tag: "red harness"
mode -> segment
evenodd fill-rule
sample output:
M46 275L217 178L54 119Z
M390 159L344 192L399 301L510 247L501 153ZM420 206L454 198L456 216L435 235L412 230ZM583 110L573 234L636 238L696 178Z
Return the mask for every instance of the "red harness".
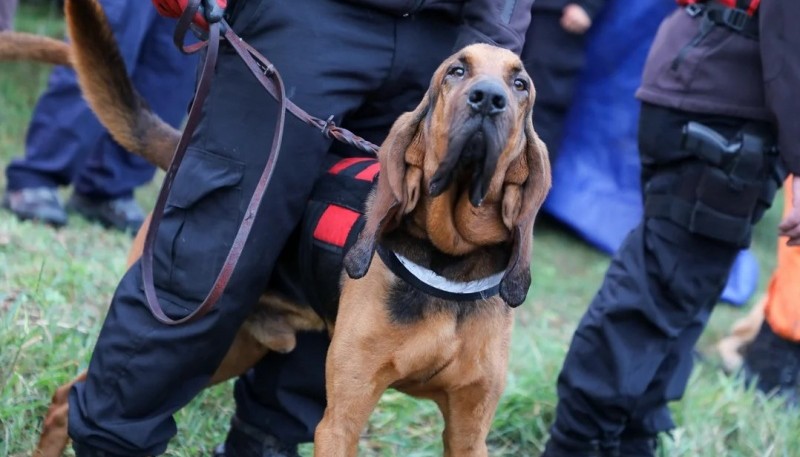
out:
M747 12L748 16L754 16L760 4L761 0L716 0L713 2L732 9L739 9ZM708 3L708 0L677 0L677 3L681 6L685 6Z
M340 205L330 203L323 212L316 224L313 234L315 240L335 246L343 249L357 221L363 214ZM361 181L372 182L379 172L380 166L377 160L373 158L348 158L340 161L328 170L328 174L346 176Z

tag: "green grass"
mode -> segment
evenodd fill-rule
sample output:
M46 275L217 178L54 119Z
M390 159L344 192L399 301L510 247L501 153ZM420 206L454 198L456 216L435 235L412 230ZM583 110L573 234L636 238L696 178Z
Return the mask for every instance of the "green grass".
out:
M57 231L35 224L18 222L7 213L0 212L0 455L25 456L34 446L42 417L54 389L86 367L111 295L122 272L130 238L72 218L68 228ZM600 283L609 258L579 241L556 224L547 221L538 227L534 265L534 283L528 302L518 310L512 350L509 381L489 439L493 456L539 456L555 406L555 381L574 326ZM663 443L664 456L800 456L800 415L743 388L738 382L720 373L710 346L743 311L721 305L716 312L699 348L708 358L695 370L684 401L672 405L678 427ZM386 393L362 438L362 456L439 456L442 419L431 403L413 400L395 392ZM22 151L26 124L38 95L45 85L49 67L27 63L0 63L0 164L4 166ZM233 407L229 383L204 392L178 415L179 433L167 453L178 456L208 455L213 446L223 439ZM60 18L54 7L26 4L21 9L17 28L57 36L63 34ZM772 209L758 229L753 246L762 267L762 284L773 265L778 211ZM139 191L138 199L149 208L156 192L155 183Z

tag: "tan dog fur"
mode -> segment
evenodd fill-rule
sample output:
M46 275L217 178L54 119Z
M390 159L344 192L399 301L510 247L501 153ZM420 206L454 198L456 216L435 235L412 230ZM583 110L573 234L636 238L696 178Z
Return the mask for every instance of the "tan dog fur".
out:
M19 60L30 61L36 61L58 65L71 65L70 58L70 48L67 43L43 36L35 35L22 32L16 32L2 31L0 34L0 61L15 61Z
M534 89L517 55L489 45L473 45L445 60L433 76L428 93L416 109L398 118L380 151L381 170L376 190L368 204L367 223L344 265L355 280L345 275L335 328L302 305L286 302L266 291L255 312L243 326L210 384L242 374L270 350L292 351L296 331L328 328L333 337L326 364L327 409L314 437L316 457L355 456L359 436L382 393L390 386L414 396L432 399L439 405L445 420L444 440L446 456L487 456L486 437L505 382L513 314L505 301L517 305L524 300L530 281L530 263L533 222L550 186L550 171L546 148L531 125ZM127 148L163 168L168 164L180 134L150 112L131 86L98 3L92 0L67 0L66 12L72 44L70 56L89 104L112 135ZM384 237L401 234L414 249L415 240L428 240L440 253L464 259L464 270L457 279L467 281L498 272L483 261L487 247L502 252L509 260L499 296L474 302L476 309L463 320L448 312L425 312L423 318L402 325L392 320L387 302L389 291L401 281L372 253ZM481 80L501 85L509 102L495 128L503 142L480 206L473 206L462 182L465 173L457 175L456 182L434 197L429 190L446 155L451 131L463 122L467 93ZM59 456L66 445L67 391L83 374L54 394L36 455ZM141 255L145 230L136 237L127 262L131 264ZM466 72L455 78L450 71L460 65Z
M764 312L767 300L766 297L761 297L752 307L748 314L736 321L732 326L728 335L720 340L716 345L717 351L721 358L724 370L728 373L734 373L740 369L743 363L743 355L746 348L756 337L761 327L765 317Z

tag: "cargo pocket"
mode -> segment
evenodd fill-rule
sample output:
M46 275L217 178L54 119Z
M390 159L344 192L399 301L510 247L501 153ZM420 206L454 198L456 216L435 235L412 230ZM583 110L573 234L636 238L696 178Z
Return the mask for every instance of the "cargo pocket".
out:
M164 217L157 237L155 278L156 284L170 302L186 302L187 308L193 309L206 297L227 255L239 226L245 204L241 187L245 164L204 150L189 149L180 167L168 198Z

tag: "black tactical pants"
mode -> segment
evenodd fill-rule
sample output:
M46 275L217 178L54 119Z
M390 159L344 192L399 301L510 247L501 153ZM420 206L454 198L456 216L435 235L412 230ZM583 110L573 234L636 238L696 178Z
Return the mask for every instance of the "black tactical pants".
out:
M642 221L628 236L614 257L601 287L578 326L558 380L557 416L552 429L552 441L561 448L582 450L570 455L592 455L591 446L612 450L618 443L653 436L674 427L666 404L683 396L692 367L692 351L720 295L737 253L749 243L749 235L736 243L714 239L711 234L701 235L683 223L664 216L646 213ZM743 128L746 120L693 114L644 104L641 114L639 140L643 168L642 181L645 203L664 196L683 197L691 204L692 184L686 178L712 166L681 148L681 127L690 120L698 121L730 138ZM745 225L749 228L760 218L772 199L782 177L774 154L764 156L763 167L756 173L761 184L760 194Z
M102 451L109 455L161 455L177 429L172 415L191 400L206 385L266 283L286 239L298 222L327 152L351 153L288 114L281 157L247 244L226 291L212 312L195 322L171 328L156 322L145 307L139 263L127 272L116 291L90 363L88 379L70 391L69 433L83 452ZM435 13L399 18L340 1L328 0L305 2L250 0L237 2L232 8L234 30L273 62L284 78L288 98L321 119L334 114L334 121L379 144L395 119L420 101L438 64L452 52L457 25ZM223 262L263 167L272 137L276 105L229 47L223 46L202 120L174 184L155 247L155 283L166 312L175 318L186 315L203 300ZM237 416L288 443L310 440L324 408L324 361L327 339L320 335L303 335L295 352L285 356L272 355L236 383ZM227 418L220 418L220 426L227 426Z

